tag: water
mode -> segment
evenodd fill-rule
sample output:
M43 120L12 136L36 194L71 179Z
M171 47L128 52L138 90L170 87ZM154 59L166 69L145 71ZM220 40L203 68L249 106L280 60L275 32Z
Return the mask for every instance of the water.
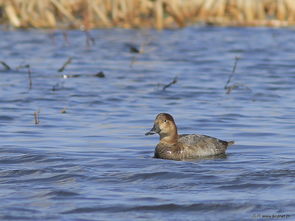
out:
M0 98L0 135L1 139L0 152L0 216L2 220L182 220L295 220L295 151L294 146L295 86L295 31L290 29L191 27L179 30L149 31L110 29L92 31L91 35L96 40L93 46L90 40L87 45L85 34L79 31L56 32L29 30L0 30L0 59L10 65L13 70L6 70L1 65ZM154 118L159 112L167 112L173 115L181 133L196 133L205 134L227 140L235 140L236 144L228 149L226 157L185 162L162 160L152 158L158 136L143 136L152 126ZM227 95L224 86L231 72L236 56L241 57L230 84L238 86ZM131 54L128 45L144 45L144 54ZM27 68L15 69L20 65L31 65L32 89L30 89ZM57 71L70 56L73 60L62 73ZM162 91L163 86L171 81L177 76L177 83ZM34 112L39 112L40 124L34 125ZM105 78L95 77L100 70L104 72Z

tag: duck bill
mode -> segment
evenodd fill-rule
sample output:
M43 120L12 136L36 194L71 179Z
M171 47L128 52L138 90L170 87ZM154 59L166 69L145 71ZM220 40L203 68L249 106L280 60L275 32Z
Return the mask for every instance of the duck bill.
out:
M160 130L156 124L155 123L153 127L149 132L145 133L146 137L148 135L152 135L160 132Z

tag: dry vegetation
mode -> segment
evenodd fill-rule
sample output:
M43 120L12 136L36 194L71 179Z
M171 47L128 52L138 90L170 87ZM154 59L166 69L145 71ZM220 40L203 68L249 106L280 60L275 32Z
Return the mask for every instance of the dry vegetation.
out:
M30 27L39 28L78 28L86 30L94 28L109 28L113 27L136 28L153 27L159 29L181 27L197 22L216 25L255 26L289 26L295 24L295 0L0 0L0 22L3 24L8 24L14 27L19 27L26 28Z

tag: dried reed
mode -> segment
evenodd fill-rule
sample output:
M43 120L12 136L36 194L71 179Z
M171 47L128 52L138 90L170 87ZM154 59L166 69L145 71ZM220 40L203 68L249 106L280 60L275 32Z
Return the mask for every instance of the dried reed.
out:
M180 27L193 23L198 22L209 24L220 25L259 26L263 25L270 26L286 26L295 24L295 0L192 0L70 0L44 0L40 1L34 0L0 0L0 8L2 12L0 15L0 23L9 24L14 27L19 27L26 28L30 27L39 28L78 28L87 31L94 28L109 28L113 27L136 28L152 27L158 29Z

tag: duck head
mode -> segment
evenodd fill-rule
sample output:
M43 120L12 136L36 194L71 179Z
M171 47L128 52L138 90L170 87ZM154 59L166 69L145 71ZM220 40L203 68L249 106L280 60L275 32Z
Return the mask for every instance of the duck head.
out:
M174 140L178 138L177 129L175 122L173 118L170 114L166 113L162 113L158 114L154 122L154 125L152 129L144 135L152 135L158 133L160 136L160 140L164 142L164 141L170 143L176 141Z

